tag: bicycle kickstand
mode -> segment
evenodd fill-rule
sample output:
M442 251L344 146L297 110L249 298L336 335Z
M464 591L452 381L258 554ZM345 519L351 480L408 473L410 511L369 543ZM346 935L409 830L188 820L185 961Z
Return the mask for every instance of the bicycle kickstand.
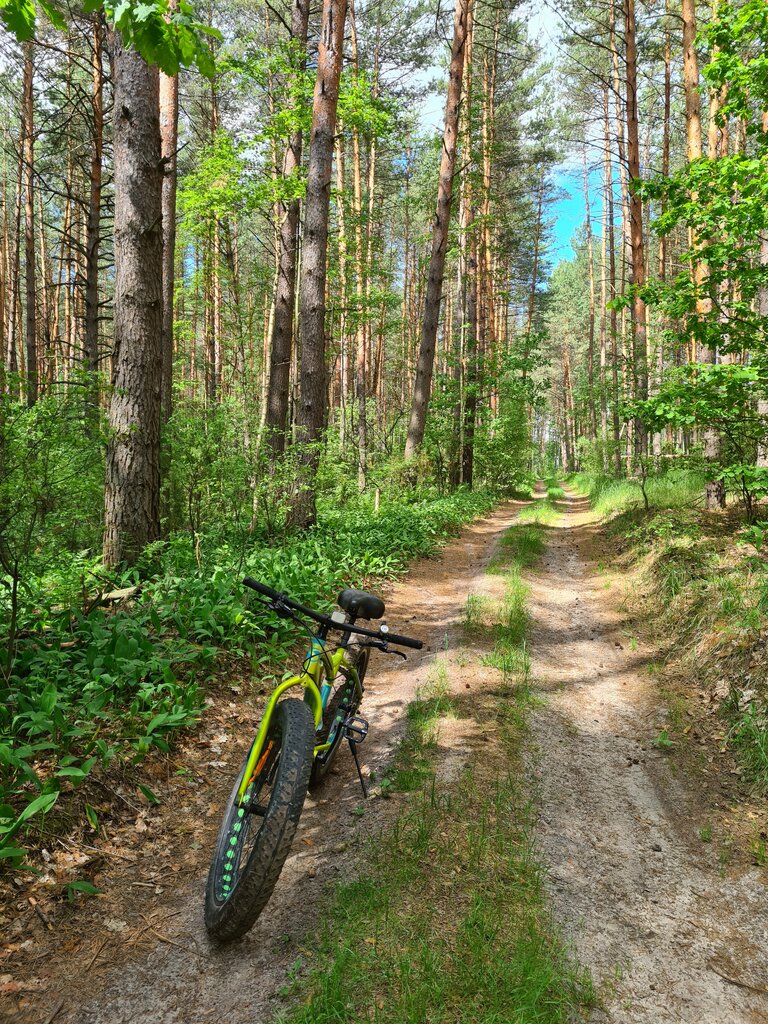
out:
M357 746L364 741L368 733L368 722L362 718L351 715L346 720L344 724L345 731L353 758L355 763L364 797L367 799L369 794L362 774L357 751Z
M348 737L349 745L356 767L363 794L365 799L368 799L369 794L362 773L357 751L357 743L350 737Z

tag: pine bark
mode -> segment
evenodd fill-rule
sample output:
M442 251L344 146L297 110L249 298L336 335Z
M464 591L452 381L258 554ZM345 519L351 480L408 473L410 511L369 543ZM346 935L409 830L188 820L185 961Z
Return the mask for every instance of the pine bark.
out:
M168 420L172 411L172 391L174 340L174 313L177 165L179 103L178 98L178 75L170 76L161 72L159 82L159 97L162 169L162 221L163 239L162 270L162 298L163 304L161 349L162 353L161 415L163 423Z
M102 168L103 146L103 80L102 57L103 28L101 15L95 12L92 16L93 36L91 109L92 123L88 217L87 222L85 264L85 366L91 373L97 372L99 361L99 269L101 226ZM94 400L98 401L98 393L94 391Z
M114 62L115 268L114 347L109 418L111 434L107 451L105 509L104 563L109 566L134 562L146 544L159 538L161 380L162 376L162 175L159 114L159 74L134 51L125 48L118 33L113 38Z
M309 150L304 232L302 250L303 264L300 291L299 339L301 348L300 393L297 420L298 441L305 446L302 459L306 475L292 515L295 526L307 527L315 521L314 479L319 459L317 447L325 425L327 396L325 357L325 309L326 261L331 181L346 7L346 0L324 0Z
M34 113L33 90L33 41L24 44L22 145L24 169L25 217L25 335L27 382L27 404L31 408L38 400L39 384L37 343L35 231L34 194Z
M456 0L453 37L439 179L437 206L433 226L432 243L421 335L405 454L406 461L413 459L423 440L430 397L448 237L453 187L462 81L464 72L469 0Z
M687 154L689 163L701 159L703 154L698 62L695 44L697 27L696 20L695 0L682 0L683 38L683 72L685 99ZM696 313L698 317L706 317L711 310L711 303L704 291L708 275L706 265L700 260L695 260L693 267L694 284L696 289ZM722 481L708 480L705 486L705 505L709 509L725 506L725 495ZM706 458L715 461L719 453L719 437L713 429L709 428L704 431L704 453ZM697 357L701 362L714 364L717 360L717 353L707 347L701 346ZM694 250L697 243L695 236L691 232L690 241Z
M265 420L266 438L273 461L285 451L289 398L291 358L294 316L300 204L298 199L277 204L280 218L277 281L271 337L269 381ZM309 0L291 0L291 36L297 51L300 68L304 67L308 34ZM303 139L300 127L291 136L283 158L283 176L285 180L296 174L301 162Z
M648 368L646 314L646 305L639 291L646 284L642 200L636 189L631 189L629 198L632 283L634 290L632 306L633 344L633 357L636 379L636 396L642 400L648 397ZM635 9L635 0L625 0L625 13L627 140L628 170L630 182L638 182L641 177L638 102ZM638 420L635 425L636 450L638 454L644 454L646 443L645 433L642 423Z

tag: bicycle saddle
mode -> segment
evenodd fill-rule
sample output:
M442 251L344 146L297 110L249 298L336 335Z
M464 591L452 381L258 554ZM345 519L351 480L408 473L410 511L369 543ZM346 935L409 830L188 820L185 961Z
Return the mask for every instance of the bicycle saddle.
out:
M384 615L385 611L384 602L376 596L360 590L352 589L344 589L338 597L338 605L353 618L378 619Z

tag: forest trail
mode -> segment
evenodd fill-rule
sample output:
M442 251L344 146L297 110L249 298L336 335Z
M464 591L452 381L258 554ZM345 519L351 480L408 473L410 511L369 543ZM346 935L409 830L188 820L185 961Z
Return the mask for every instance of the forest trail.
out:
M755 1024L768 1021L768 981L763 954L768 926L764 884L756 871L737 877L718 864L716 852L696 838L703 816L691 787L674 775L668 755L651 744L666 722L644 664L648 657L627 634L623 582L606 576L600 563L604 533L585 500L571 495L557 504L562 515L547 532L547 549L537 568L529 571L533 681L546 700L532 715L531 771L541 808L537 838L555 916L600 987L605 1009L594 1012L593 1024ZM203 726L203 741L222 746L214 786L183 794L175 810L166 798L148 832L165 843L129 866L111 866L106 895L90 902L75 919L37 937L37 960L49 942L46 966L33 968L46 987L8 1021L39 1024L55 1012L54 1024L221 1024L267 1024L285 1004L283 994L306 937L317 926L324 886L356 868L368 837L389 823L405 796L363 804L352 762L345 751L325 789L308 798L293 850L265 913L242 943L221 949L210 946L202 925L203 887L220 807L242 754L242 746L222 735L221 722ZM510 503L468 527L436 557L416 563L406 577L385 591L390 626L424 638L428 646L405 662L376 656L363 708L372 730L362 752L365 766L379 771L389 762L404 725L407 705L441 662L447 662L453 687L488 685L488 674L463 627L468 592L487 593L501 586L500 577L484 573L502 535L514 522L521 503ZM477 738L441 730L439 776L451 776ZM159 851L184 867L155 890ZM171 811L189 825L186 833L173 833Z
M626 631L625 592L622 579L610 579L600 565L604 535L586 500L570 495L558 504L564 515L549 533L550 541L541 564L531 575L533 682L545 695L545 705L532 716L537 749L534 768L541 805L539 841L554 912L574 944L578 956L601 985L606 1008L593 1019L618 1024L748 1024L768 1021L768 914L764 873L759 867L738 876L718 863L716 850L700 841L696 830L706 822L706 810L698 806L694 787L675 774L667 752L653 748L653 740L667 724L646 665L649 656Z
M55 1011L55 1024L220 1024L266 1024L284 1004L279 992L288 983L292 966L302 954L302 941L319 923L320 900L326 884L353 872L367 837L382 827L396 811L401 797L367 802L363 816L356 816L364 805L353 763L346 749L326 786L307 798L293 848L265 912L244 941L220 949L209 944L202 922L203 895L208 863L223 801L241 762L244 747L232 743L217 754L216 789L202 790L190 805L189 793L182 793L182 820L194 826L184 838L168 834L165 860L184 861L182 877L167 874L161 899L155 893L157 853L132 867L112 867L106 896L91 903L91 920L85 934L76 935L75 925L58 929L58 936L42 934L35 950L39 954L45 941L65 940L67 954L49 956L45 969L38 964L34 973L44 981L46 992L25 1011L8 1018L26 1024L39 1024ZM391 630L423 638L425 650L410 653L407 661L375 654L361 711L370 720L371 732L360 753L363 765L378 771L389 762L405 723L405 710L433 669L436 656L460 645L467 592L484 588L485 569L505 531L511 526L522 504L512 501L470 525L434 558L418 561L403 579L384 590ZM203 728L215 750L226 742L220 724L212 723ZM242 739L250 738L251 728L242 727ZM165 809L165 825L174 825ZM162 831L162 821L149 832ZM488 675L478 664L478 676Z

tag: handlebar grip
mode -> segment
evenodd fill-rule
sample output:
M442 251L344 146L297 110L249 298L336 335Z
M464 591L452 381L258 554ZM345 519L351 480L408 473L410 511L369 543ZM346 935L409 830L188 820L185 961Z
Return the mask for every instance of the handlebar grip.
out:
M257 581L250 577L243 578L243 585L257 592L274 600L280 599L282 595L273 589Z
M397 645L403 646L419 650L423 648L423 642L415 639L390 633L387 633L385 637L387 643L393 643Z

